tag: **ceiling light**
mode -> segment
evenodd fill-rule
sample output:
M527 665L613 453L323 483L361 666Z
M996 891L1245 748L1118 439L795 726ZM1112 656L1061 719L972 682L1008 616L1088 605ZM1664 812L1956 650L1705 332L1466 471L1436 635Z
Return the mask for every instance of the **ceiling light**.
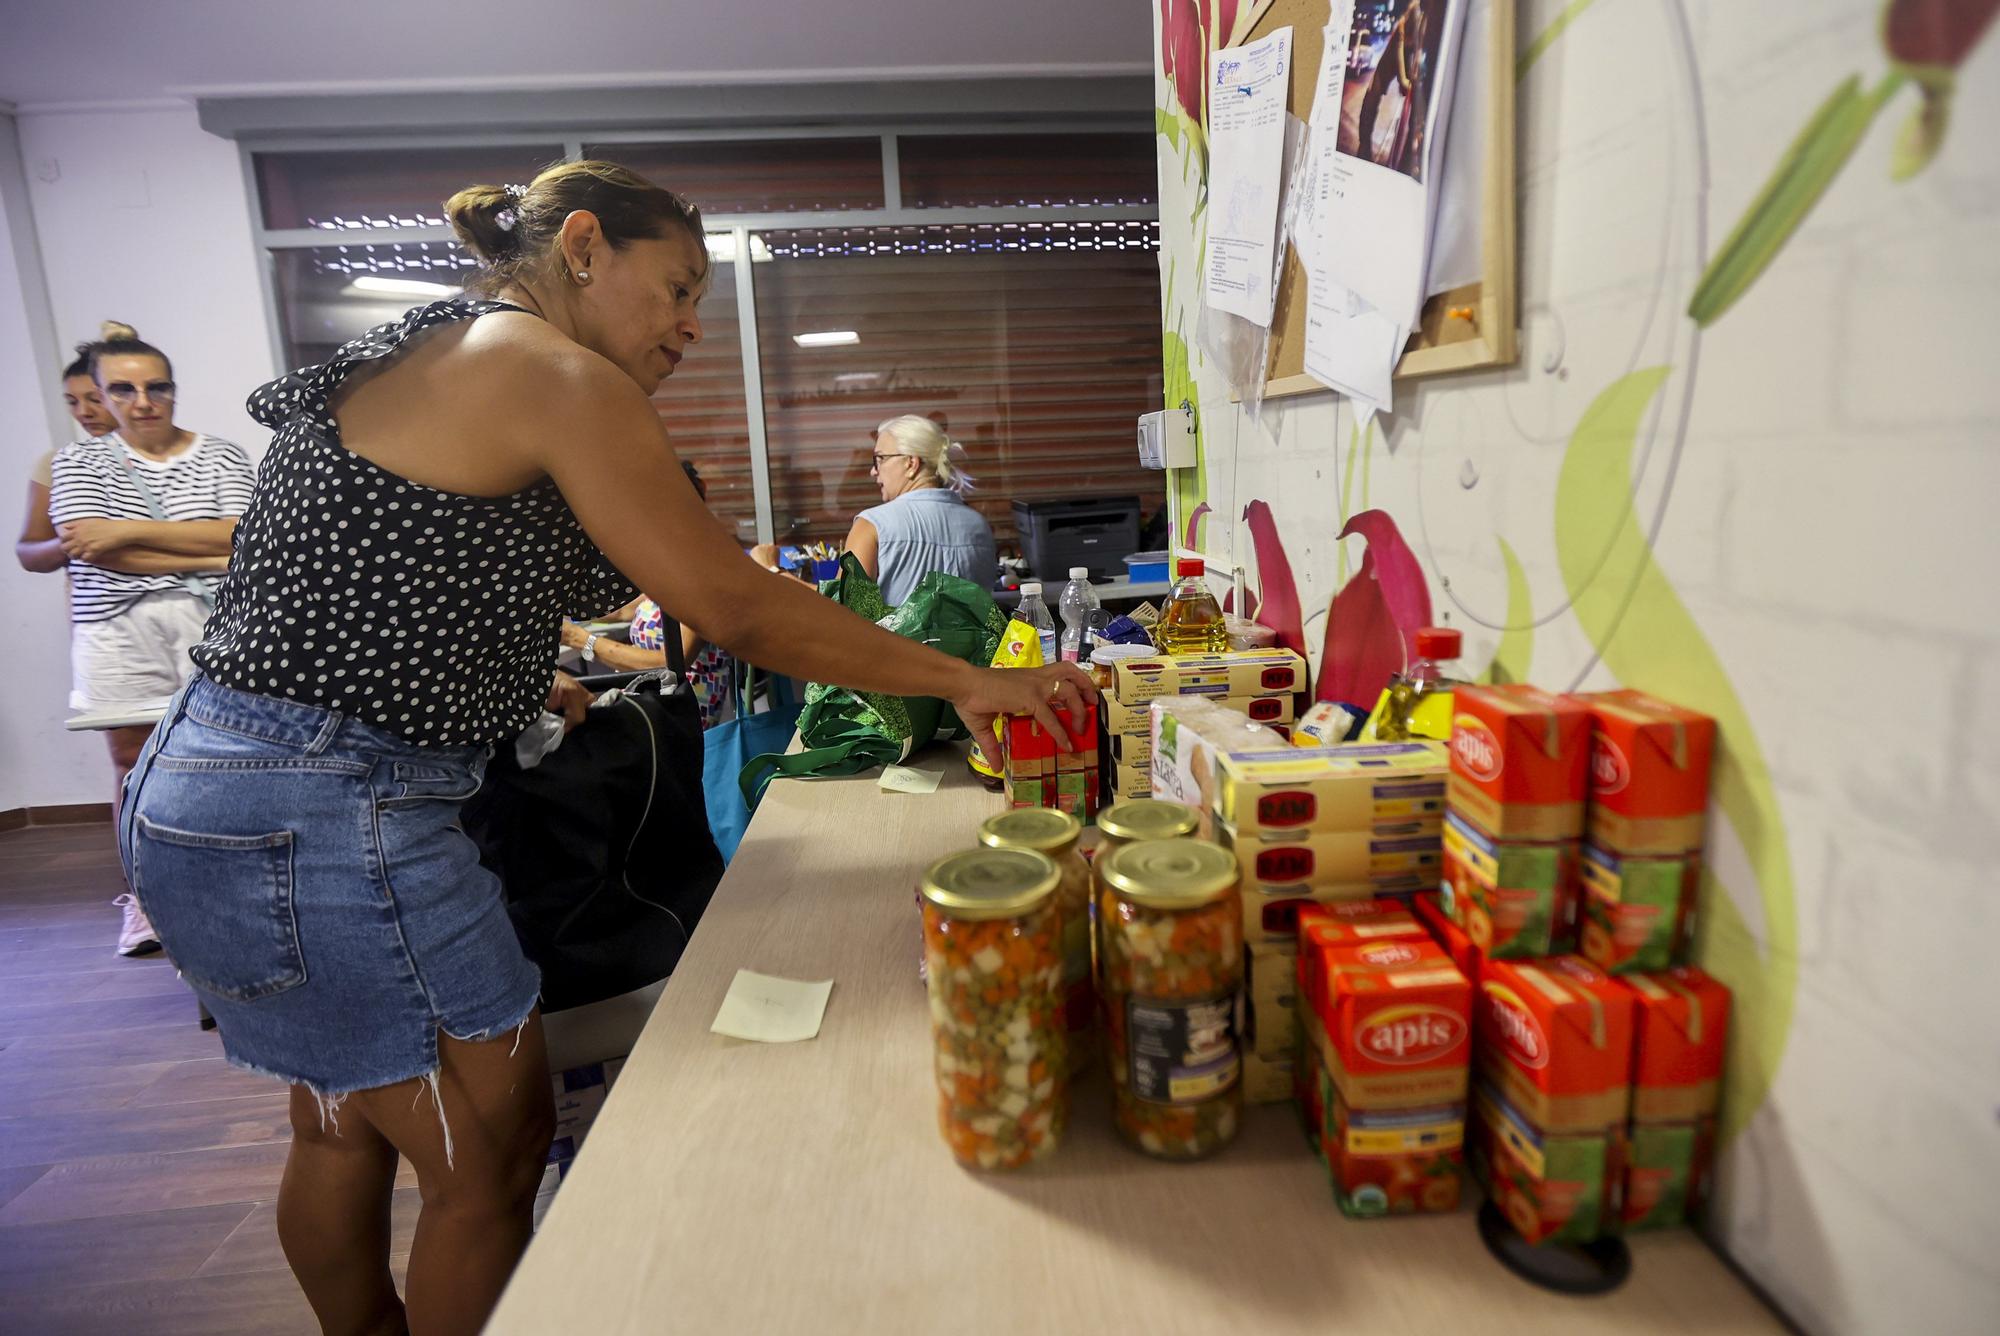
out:
M860 340L858 332L850 330L837 330L797 334L793 336L796 344L803 348L832 347L858 344Z
M398 296L440 298L457 296L462 291L459 287L431 281L370 275L361 275L354 278L342 295L381 296Z
M721 264L734 263L738 257L734 234L728 232L706 233L706 247L713 263ZM769 262L775 257L762 234L750 234L750 250L753 263Z

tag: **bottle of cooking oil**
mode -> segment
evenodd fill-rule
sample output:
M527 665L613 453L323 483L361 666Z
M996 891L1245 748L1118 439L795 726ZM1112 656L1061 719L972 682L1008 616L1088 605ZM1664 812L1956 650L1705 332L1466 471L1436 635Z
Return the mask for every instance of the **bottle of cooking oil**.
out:
M1371 720L1373 738L1384 741L1406 741L1419 737L1448 742L1450 734L1450 695L1458 680L1446 674L1445 665L1458 658L1462 650L1462 634L1454 628L1426 627L1415 632L1415 661L1403 672L1392 677Z
M1154 639L1158 650L1169 655L1187 655L1221 653L1229 648L1227 626L1220 605L1205 583L1205 562L1198 558L1182 558L1176 565L1177 582L1154 630Z

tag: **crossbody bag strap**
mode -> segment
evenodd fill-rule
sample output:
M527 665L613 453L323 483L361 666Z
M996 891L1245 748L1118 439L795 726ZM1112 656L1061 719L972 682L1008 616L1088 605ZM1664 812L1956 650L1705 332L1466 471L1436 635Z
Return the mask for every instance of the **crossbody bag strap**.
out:
M124 452L125 448L121 443L119 447L121 462L147 508L152 519L162 523L172 523L159 498L144 475L144 469ZM180 584L213 612L214 598L211 581L193 572L180 572L175 575Z

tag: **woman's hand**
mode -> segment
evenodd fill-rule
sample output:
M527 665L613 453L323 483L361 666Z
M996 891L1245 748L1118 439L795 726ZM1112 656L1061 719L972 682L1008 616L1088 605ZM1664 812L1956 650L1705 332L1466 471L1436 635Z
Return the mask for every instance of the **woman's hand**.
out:
M557 671L545 706L549 712L561 714L565 720L565 732L584 721L588 709L595 696L570 674Z
M562 645L568 648L581 649L587 638L588 633L582 625L574 621L566 620L561 624L560 639Z
M100 564L100 558L130 544L129 528L125 522L106 518L84 517L57 526L57 533L64 551L70 559L91 564Z
M1082 718L1086 702L1097 698L1097 688L1088 675L1073 662L1032 669L969 669L965 684L949 697L960 718L971 731L983 754L996 763L1002 753L993 727L999 715L1035 718L1055 739L1058 749L1073 750L1068 737ZM1071 723L1069 727L1058 721L1058 712Z

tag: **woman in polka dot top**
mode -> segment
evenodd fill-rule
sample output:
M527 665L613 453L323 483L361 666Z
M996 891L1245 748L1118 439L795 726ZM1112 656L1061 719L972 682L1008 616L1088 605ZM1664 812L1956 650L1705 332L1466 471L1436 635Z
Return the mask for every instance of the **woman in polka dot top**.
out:
M549 698L563 616L600 616L643 592L711 643L779 672L871 691L948 698L991 754L997 713L1036 715L1061 738L1053 713L1080 711L1089 680L1072 665L1007 673L975 668L877 628L796 582L770 579L699 502L648 398L703 335L698 307L711 273L698 212L678 197L611 163L576 161L549 169L529 187L470 187L447 204L456 230L484 264L476 299L433 302L257 392L250 409L275 432L188 686L176 699L130 779L119 841L134 888L174 963L210 1007L232 1062L293 1083L293 1142L277 1213L281 1239L307 1296L327 1330L476 1330L523 1249L554 1119L532 967L518 947L497 886L456 824L458 805L477 788L487 748L519 732ZM391 1285L384 1228L398 1155L414 1164L424 1200L404 1300Z

